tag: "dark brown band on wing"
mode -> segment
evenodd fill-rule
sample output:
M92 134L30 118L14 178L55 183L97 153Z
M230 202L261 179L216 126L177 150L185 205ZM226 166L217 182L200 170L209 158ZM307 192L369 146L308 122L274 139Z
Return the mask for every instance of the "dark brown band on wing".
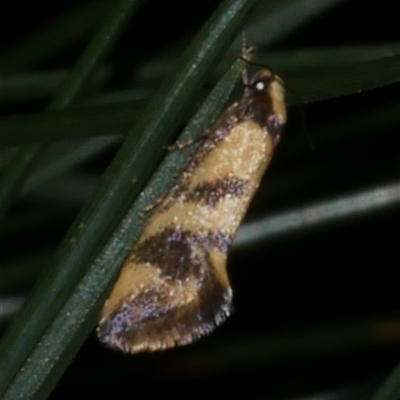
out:
M222 233L213 233L201 234L170 227L163 230L145 240L144 242L137 246L133 255L133 260L139 263L148 263L160 270L161 276L174 280L184 281L189 276L194 276L198 278L203 274L206 268L212 268L208 256L210 250L216 249L226 254L233 238Z
M104 321L99 325L97 332L99 339L110 347L119 349L125 352L152 351L189 343L203 336L208 334L228 317L231 310L231 288L222 286L210 269L198 284L198 289L193 301L187 302L185 298L181 298L182 293L177 293L175 299L171 285L145 287L140 293L133 298L125 299L122 305Z
M199 185L189 192L187 199L193 202L202 202L211 207L215 207L216 204L228 196L240 197L245 194L248 186L248 181L236 177L224 177L212 182L208 181Z

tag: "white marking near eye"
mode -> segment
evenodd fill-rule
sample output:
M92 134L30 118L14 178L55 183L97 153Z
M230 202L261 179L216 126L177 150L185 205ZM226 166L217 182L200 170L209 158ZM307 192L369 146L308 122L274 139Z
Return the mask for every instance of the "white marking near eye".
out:
M255 88L259 91L263 91L265 89L265 85L264 82L260 81L256 83Z

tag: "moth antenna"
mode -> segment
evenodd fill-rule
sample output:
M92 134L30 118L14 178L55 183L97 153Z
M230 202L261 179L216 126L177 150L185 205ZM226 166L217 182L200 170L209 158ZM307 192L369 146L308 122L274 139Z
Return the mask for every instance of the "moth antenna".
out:
M248 65L253 57L254 57L256 50L255 46L247 46L247 40L246 33L242 31L241 38L241 54L240 59L247 65ZM243 86L246 87L249 85L249 80L250 82L248 71L246 67L242 70L242 78Z
M254 46L247 46L247 38L245 32L242 32L241 39L241 59L246 62L250 62L251 60L254 56L256 51L256 47Z
M249 76L247 68L245 68L247 67L243 68L241 75L242 79L243 87L246 88L249 86Z
M248 65L256 67L270 70L273 76L281 82L279 83L283 83L283 81L280 77L276 75L273 69L269 66L265 64L256 63L251 61L251 60L241 56L240 59L246 63Z

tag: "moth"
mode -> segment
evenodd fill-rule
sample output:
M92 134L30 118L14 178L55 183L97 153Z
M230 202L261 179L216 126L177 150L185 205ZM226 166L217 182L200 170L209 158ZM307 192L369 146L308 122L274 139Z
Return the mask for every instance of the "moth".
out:
M104 305L97 332L100 341L110 347L128 353L160 350L188 344L208 334L229 316L232 306L232 292L226 269L228 250L283 132L286 121L283 81L269 69L263 67L249 81L246 69L243 73L244 90L241 99L227 108L205 132L203 141L199 149L189 162L173 187L151 211L151 215L140 237L127 258L110 296Z

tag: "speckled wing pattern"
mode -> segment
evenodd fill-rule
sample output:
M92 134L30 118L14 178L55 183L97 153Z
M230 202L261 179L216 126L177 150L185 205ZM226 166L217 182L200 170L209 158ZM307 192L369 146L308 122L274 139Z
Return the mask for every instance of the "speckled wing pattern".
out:
M209 333L229 316L231 308L232 292L226 270L227 253L241 221L267 167L287 121L282 81L268 69L261 69L246 86L241 100L228 108L207 131L207 136L196 154L189 162L175 185L153 210L141 236L126 260L119 277L104 307L97 331L100 340L110 347L131 353L160 350L190 343Z

